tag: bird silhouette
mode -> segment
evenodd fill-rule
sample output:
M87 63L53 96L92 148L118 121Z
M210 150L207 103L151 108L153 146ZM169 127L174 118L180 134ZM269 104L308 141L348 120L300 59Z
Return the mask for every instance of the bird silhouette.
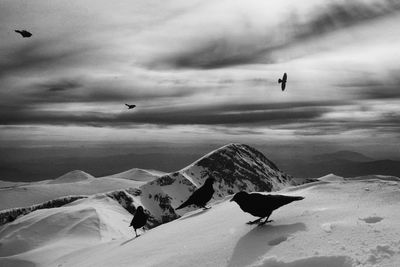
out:
M127 109L132 109L136 107L136 105L134 105L124 104L129 108Z
M287 72L286 74L285 72L282 78L283 79L278 79L278 83L281 83L281 87L282 91L284 91L286 87L287 77Z
M190 205L195 205L199 207L201 207L205 209L208 207L204 206L209 202L213 195L215 191L214 192L213 184L215 181L215 179L211 177L207 178L203 186L202 186L193 192L191 196L183 203L178 207L177 206L176 210L181 209Z
M243 211L249 213L254 216L260 218L254 221L247 222L251 224L259 223L260 226L268 222L272 222L268 220L272 212L277 209L292 202L304 199L304 197L298 196L272 195L265 195L257 193L253 193L249 194L244 191L242 191L234 195L235 196L229 201L233 201L237 203ZM261 220L266 217L266 218L262 223Z
M29 32L25 30L15 30L15 32L21 34L22 37L24 38L28 38L32 36L32 33Z
M135 214L131 222L129 227L133 226L135 233L136 237L138 237L136 230L143 227L146 223L148 218L148 216L144 211L142 206L138 206L136 210Z

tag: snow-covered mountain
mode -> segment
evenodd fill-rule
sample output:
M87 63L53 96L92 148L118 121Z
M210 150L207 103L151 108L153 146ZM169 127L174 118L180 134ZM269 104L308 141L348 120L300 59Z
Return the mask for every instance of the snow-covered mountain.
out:
M131 216L118 202L105 195L98 195L72 202L61 207L57 208L37 210L10 223L0 229L0 238L1 242L0 251L0 266L9 266L6 262L2 264L2 258L25 253L35 258L35 249L39 249L39 254L45 263L60 256L60 248L62 247L62 253L67 253L85 247L111 241L117 239L124 238L132 234L132 229L128 228ZM26 266L22 263L18 263L14 266Z
M209 153L203 157L181 170L161 177L140 187L141 192L140 196L140 200L143 204L155 217L164 222L177 218L174 208L178 206L186 200L196 188L202 186L207 178L213 176L216 181L213 185L215 192L212 200L217 200L229 195L243 190L248 191L269 191L278 190L292 184L292 178L278 169L276 165L265 157L262 153L247 145L241 144L229 144ZM178 213L180 215L194 208L189 206Z
M135 168L119 173L102 177L99 178L106 178L104 177L111 178L116 178L132 180L137 181L141 181L148 182L156 179L164 175L166 175L166 173L159 171L155 170L151 170L136 168Z
M91 175L82 171L76 170L63 175L56 179L37 182L27 183L9 184L5 187L0 188L0 210L26 207L39 204L56 199L72 195L90 195L131 188L137 188L146 183L146 181L113 177L109 177L95 178Z
M48 182L48 184L56 184L71 183L78 182L95 179L95 177L83 171L79 170L76 170L69 172L55 179Z
M104 195L92 196L69 204L59 208L36 211L0 228L0 266L36 266L40 267L89 266L220 266L293 267L354 267L358 266L375 267L396 267L400 261L400 233L398 223L400 216L395 212L399 202L399 180L394 178L390 180L370 177L359 177L355 180L329 175L316 182L283 189L279 194L303 196L304 200L292 203L273 212L271 218L275 221L261 227L246 224L253 216L243 212L234 202L229 202L229 197L213 203L211 209L191 211L178 219L145 232L137 239L127 225L132 216L115 201Z
M142 205L153 217L148 227L155 226L175 219L186 212L192 210L193 206L186 208L176 213L174 208L186 200L195 189L201 186L208 177L213 176L216 180L214 187L215 191L213 201L218 200L241 190L252 191L271 191L283 188L293 183L291 177L280 171L275 164L266 158L262 153L247 145L239 144L229 144L213 151L181 170L173 173L162 175L162 172L151 170L133 169L117 174L99 178L95 178L89 174L82 171L72 171L54 180L38 183L26 184L12 188L3 189L0 199L4 198L3 207L10 210L0 212L0 216L4 222L9 218L15 219L19 215L25 214L32 210L51 207L51 203L59 203L64 201L63 197L67 197L71 195L80 196L105 193L117 200L128 210L133 213L138 205ZM60 198L58 202L50 202L54 198Z

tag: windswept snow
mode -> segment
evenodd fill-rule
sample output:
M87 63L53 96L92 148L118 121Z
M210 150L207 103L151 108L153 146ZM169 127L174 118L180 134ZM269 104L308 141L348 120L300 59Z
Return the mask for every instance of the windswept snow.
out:
M65 253L69 253L75 250L117 239L122 239L132 234L132 231L128 227L131 217L131 215L115 201L108 197L104 196L95 196L90 198L76 201L59 208L37 210L12 222L0 228L0 264L3 267L1 257L8 257L19 254L24 255L30 259L35 259L44 264L48 263L53 257L57 257Z
M0 188L0 210L2 210L19 207L25 207L44 202L49 201L53 199L71 195L91 195L99 193L103 193L116 190L131 188L137 188L146 183L145 182L135 181L125 179L113 178L97 178L85 177L89 179L78 179L78 181L72 182L70 181L74 179L67 175L67 179L60 177L64 183L55 183L51 180L45 183L41 182L30 183L6 188Z
M2 251L11 251L10 246L18 242L18 236L26 235L24 240L37 234L39 240L24 246L11 256L0 258L0 265L11 260L32 262L41 266L216 266L305 267L396 266L400 261L400 234L399 227L400 215L397 211L400 198L400 186L398 182L379 180L364 180L319 182L292 188L280 194L305 196L304 200L292 203L275 211L270 218L275 221L262 227L246 225L246 222L255 218L241 211L239 207L227 197L214 203L211 209L188 212L181 218L150 230L138 238L134 238L134 234L126 228L130 216L111 200L100 199L80 200L58 209L31 213L0 229ZM98 220L106 224L86 223L85 218L104 218ZM89 206L101 211L97 217L90 216ZM73 231L67 228L79 221L83 221L82 226ZM82 245L78 251L73 242L82 240ZM38 232L24 230L25 225ZM41 235L42 231L51 231L49 235ZM35 221L43 222L35 227ZM49 255L48 250L53 250L54 254ZM364 190L367 185L370 191ZM3 241L6 232L7 240Z
M340 182L340 181L344 181L344 178L343 177L332 174L327 174L329 175L326 175L317 179L320 181L324 181L329 182L337 181Z
M48 184L56 184L71 183L95 179L93 176L83 171L78 170L74 170L74 171L69 172L55 179L48 182Z
M150 170L135 168L116 174L110 175L105 177L112 178L116 178L125 179L144 182L148 182L156 179L162 176L168 174L163 172L155 170ZM100 177L101 179L104 178L104 177Z

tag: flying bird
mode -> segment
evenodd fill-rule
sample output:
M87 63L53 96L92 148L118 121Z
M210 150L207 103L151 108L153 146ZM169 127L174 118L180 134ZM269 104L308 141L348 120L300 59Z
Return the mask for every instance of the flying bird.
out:
M25 30L15 30L15 32L21 34L22 37L24 38L28 38L32 36L32 33L29 32Z
M272 195L265 195L257 193L253 193L249 194L245 191L237 192L231 200L237 203L243 211L249 213L254 216L260 218L254 221L247 222L251 224L259 223L259 226L271 221L273 220L268 221L269 218L272 212L277 209L292 202L304 199L304 197L298 196ZM266 217L266 218L262 223L261 220Z
M286 74L285 72L282 78L283 79L278 79L278 83L281 83L281 87L282 91L284 91L286 87L287 77L287 72Z
M214 192L213 184L216 180L213 178L207 178L203 186L194 191L192 195L183 203L178 207L177 206L176 210L181 209L190 205L195 205L202 208L206 209L206 205L208 201L209 202L213 195L215 191Z
M132 109L136 107L136 105L134 105L124 104L129 108L127 109Z
M133 226L136 236L137 238L138 236L136 230L145 226L146 222L147 222L148 216L144 211L142 206L138 206L136 210L135 214L131 222L129 227Z

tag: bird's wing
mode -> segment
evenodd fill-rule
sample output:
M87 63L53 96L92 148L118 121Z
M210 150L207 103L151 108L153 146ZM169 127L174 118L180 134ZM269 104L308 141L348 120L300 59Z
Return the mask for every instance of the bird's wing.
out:
M280 207L290 203L294 201L303 199L303 197L292 196L278 195L266 195L265 201L274 209L276 209Z
M286 83L287 77L287 73L284 73L283 78L283 79Z
M284 91L286 87L286 82L282 82L281 84L281 88L283 92Z
M124 104L128 107L130 107L130 105L126 104Z

